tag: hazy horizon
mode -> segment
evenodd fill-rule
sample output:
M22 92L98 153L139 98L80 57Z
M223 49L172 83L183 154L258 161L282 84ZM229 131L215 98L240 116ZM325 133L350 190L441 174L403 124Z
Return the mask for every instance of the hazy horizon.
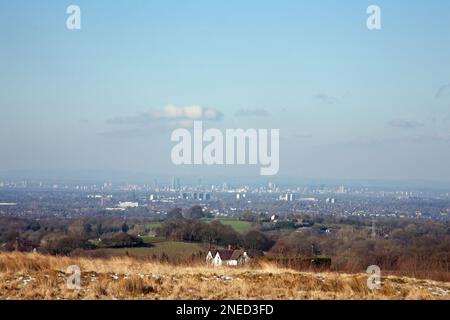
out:
M180 175L168 175L153 173L122 171L78 170L50 170L21 170L8 172L0 171L0 182L18 182L22 181L33 182L66 183L71 184L98 183L110 182L116 185L126 183L146 185L154 186L156 180L159 186L170 185L173 177L179 180L182 185L187 186L199 185L199 180L203 186L227 184L232 187L236 187L245 185L252 186L264 186L271 182L282 187L300 187L325 186L330 187L343 185L352 188L386 188L386 190L413 190L446 191L450 189L450 182L441 180L416 180L412 179L406 180L384 179L324 179L309 177L279 175L271 177L263 177L256 175L237 176L223 175L200 176L187 173Z

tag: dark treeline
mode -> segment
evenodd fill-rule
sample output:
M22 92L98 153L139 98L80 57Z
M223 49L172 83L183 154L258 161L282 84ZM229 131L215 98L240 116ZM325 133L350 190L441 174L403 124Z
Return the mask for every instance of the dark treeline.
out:
M76 250L88 250L98 247L90 240L102 238L102 245L112 247L134 247L143 245L142 240L136 236L139 231L143 233L147 231L140 220L135 220L125 221L120 218L96 217L77 219L55 218L35 219L8 217L0 217L0 249L6 251L29 251L36 250L43 253L62 255L66 255L71 253Z
M320 233L320 229L316 228L280 235L268 255L272 259L279 259L293 266L307 256L331 257L331 270L347 272L363 272L371 265L377 265L383 270L404 275L450 281L450 230L446 224L434 222L421 222L408 220L391 222L387 220L377 222L373 230L370 221L347 224L342 224L342 221L328 221L328 226L334 227L333 232L326 234Z

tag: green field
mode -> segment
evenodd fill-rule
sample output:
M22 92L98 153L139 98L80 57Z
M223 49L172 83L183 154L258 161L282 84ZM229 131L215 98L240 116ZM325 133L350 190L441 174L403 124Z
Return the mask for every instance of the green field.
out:
M146 244L154 244L167 241L164 237L145 236L144 236L141 236L141 237Z
M236 219L211 219L206 222L210 222L216 220L220 221L223 225L227 225L230 226L236 231L240 233L245 233L251 230L252 228L252 223L247 221L243 221Z

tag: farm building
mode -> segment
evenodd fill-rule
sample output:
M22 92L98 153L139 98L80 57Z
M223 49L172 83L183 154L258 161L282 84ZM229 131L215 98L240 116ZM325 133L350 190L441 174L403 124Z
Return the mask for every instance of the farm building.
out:
M242 250L237 250L233 249L229 246L228 250L210 250L207 255L206 259L207 265L220 266L236 266L243 265L249 262L250 258L246 252Z

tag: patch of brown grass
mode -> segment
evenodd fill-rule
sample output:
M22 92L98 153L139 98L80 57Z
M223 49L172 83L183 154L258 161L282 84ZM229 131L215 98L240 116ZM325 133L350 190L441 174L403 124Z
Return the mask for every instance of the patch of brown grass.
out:
M55 257L36 254L0 253L0 299L186 299L190 300L207 299L295 299L422 299L450 299L450 282L441 282L393 276L382 277L382 287L378 290L370 290L367 286L367 274L347 274L327 272L316 273L312 272L302 272L281 268L268 263L253 267L233 268L218 268L208 267L203 264L192 264L184 266L155 262L146 262L127 257L104 259ZM66 268L72 265L78 265L82 272L80 289L74 290L67 289Z

